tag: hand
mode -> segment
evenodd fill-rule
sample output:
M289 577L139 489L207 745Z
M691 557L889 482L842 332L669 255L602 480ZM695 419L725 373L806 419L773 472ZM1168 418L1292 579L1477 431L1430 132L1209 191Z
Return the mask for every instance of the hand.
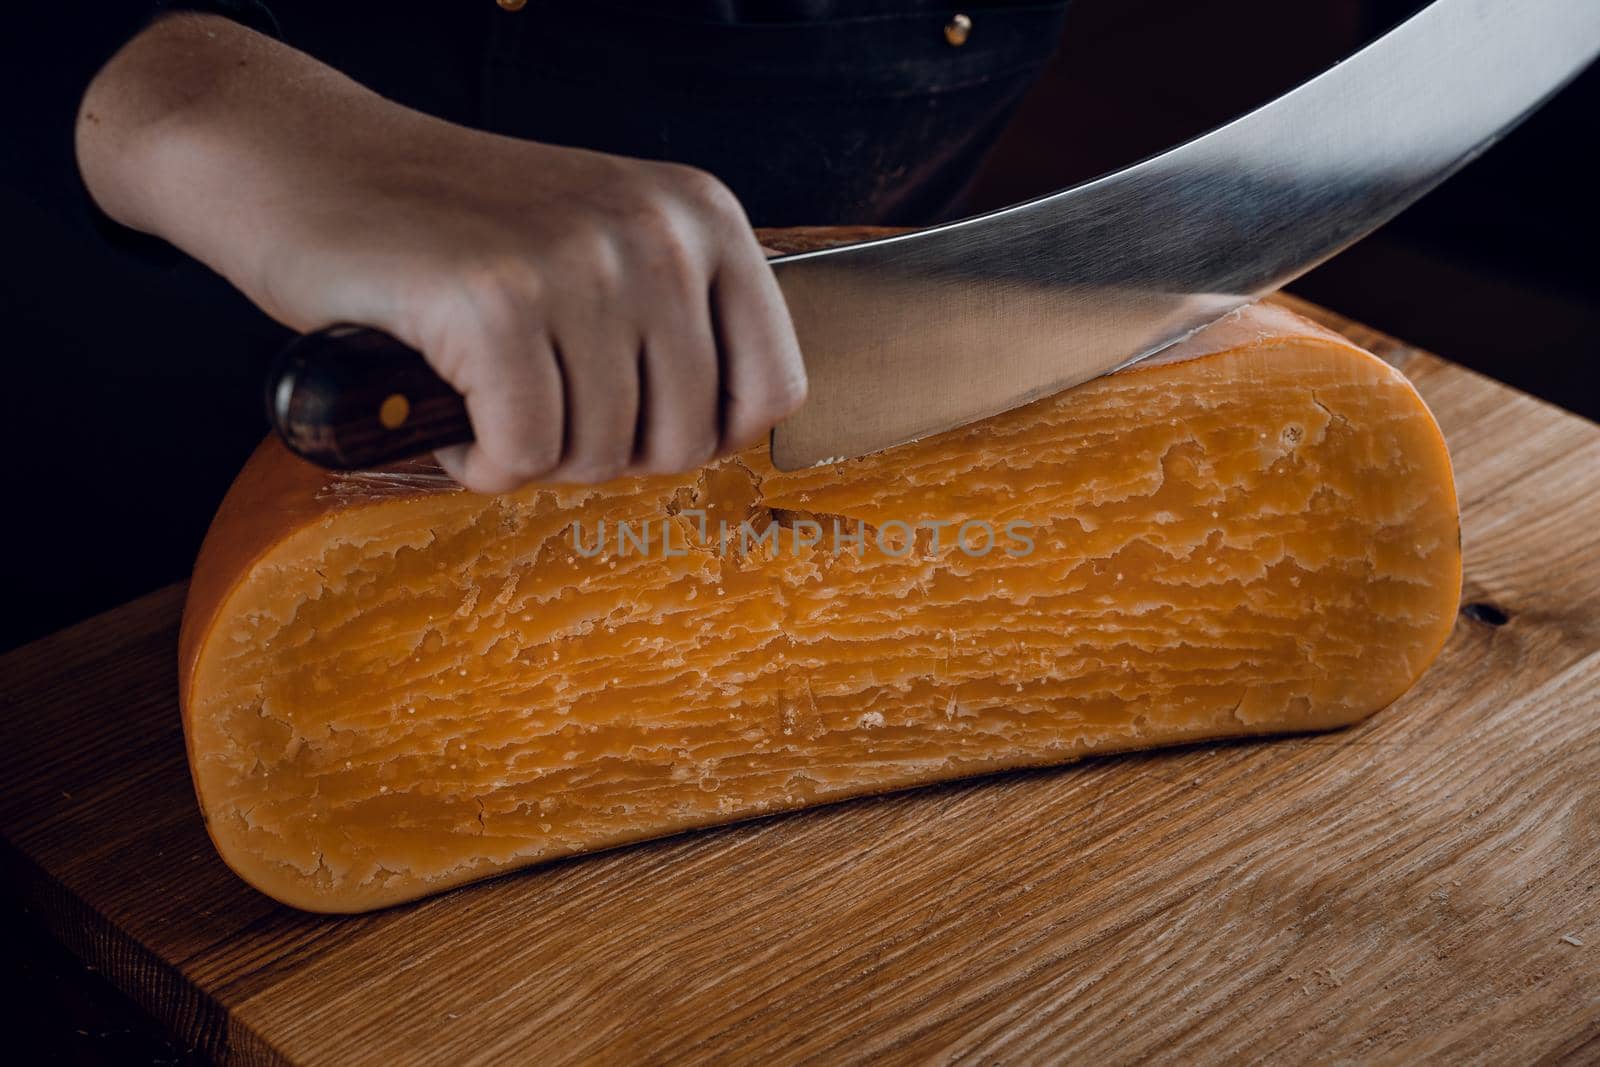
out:
M754 441L804 400L804 371L781 295L738 202L716 179L693 169L526 142L456 127L383 100L301 54L219 19L165 19L118 55L90 88L80 120L80 158L91 189L108 211L173 241L221 271L265 311L299 331L347 321L382 328L416 348L466 399L477 442L438 454L445 469L470 489L496 493L532 481L601 482L623 474L682 471ZM174 53L193 59L197 51L221 53L223 76L212 69L157 121L124 118L123 127L143 130L120 165L100 158L85 125L96 111L127 109L102 81L172 78ZM114 178L127 159L143 160L141 188L124 191ZM139 79L138 62L167 61Z
M804 373L780 294L741 210L727 190L703 172L488 136L429 121L403 141L404 160L386 143L374 143L350 161L341 177L307 188L277 227L271 250L239 284L262 308L300 330L342 320L380 326L423 352L445 380L464 395L478 441L439 453L440 463L463 484L483 492L502 491L535 479L598 483L626 473L683 471L755 440L804 399Z

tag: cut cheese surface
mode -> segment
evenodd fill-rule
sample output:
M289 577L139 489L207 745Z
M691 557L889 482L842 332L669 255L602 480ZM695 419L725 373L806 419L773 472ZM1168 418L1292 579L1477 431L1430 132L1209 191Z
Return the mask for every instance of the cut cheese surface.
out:
M1460 586L1458 519L1449 461L1436 424L1408 381L1377 358L1279 308L1240 311L1158 359L956 431L834 466L780 474L758 448L687 475L620 480L600 487L532 487L493 499L459 491L425 465L366 475L327 475L264 443L225 500L198 563L184 623L181 684L192 774L211 835L226 862L263 892L304 909L351 912L400 902L539 861L728 821L972 774L1208 738L1328 728L1354 722L1395 700L1425 669L1451 629Z

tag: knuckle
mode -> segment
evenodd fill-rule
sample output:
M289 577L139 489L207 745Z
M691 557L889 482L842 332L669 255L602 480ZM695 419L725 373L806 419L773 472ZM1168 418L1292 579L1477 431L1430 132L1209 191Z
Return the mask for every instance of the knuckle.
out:
M540 274L524 261L508 258L498 258L466 267L456 273L457 295L477 322L492 334L505 335L521 332L528 321L536 317L543 295L544 284Z
M513 474L525 483L546 476L560 464L559 443L554 444L541 436L541 439L524 444L516 449L508 458L506 465Z
M567 284L580 281L586 287L606 296L618 294L625 289L626 271L624 259L615 241L611 239L600 229L585 227L574 232L563 241L557 257Z
M671 180L679 196L699 209L718 216L743 221L744 213L742 206L729 187L709 172L688 166L671 164L672 175Z
M675 208L670 199L652 187L630 193L616 210L617 220L626 232L653 240L676 240L678 227Z
M572 449L556 471L556 476L559 480L583 484L599 484L617 478L629 469L633 456L632 432L624 434L620 424L612 432L600 433Z
M803 393L787 389L767 388L736 397L728 419L727 430L728 443L740 448L763 434L796 410L803 399Z
M470 491L485 495L494 495L514 490L522 484L518 477L512 472L497 470L492 472L477 472L467 477L463 483Z
M800 407L808 394L804 377L791 374L780 374L766 379L750 400L750 411L758 418L765 422L775 422L792 413Z
M698 255L692 243L674 222L664 228L653 231L642 231L637 234L642 259L654 274L676 279L685 284L702 282Z
M559 458L551 449L541 448L517 453L508 462L509 473L517 479L519 485L540 479L548 475L558 466Z
M496 468L520 485L547 475L560 464L560 440L547 425L530 420L512 427L506 432L482 443Z
M696 229L692 217L673 199L652 190L636 196L616 214L616 236L627 258L653 273L684 278L692 277L701 273Z
M787 377L782 391L778 399L783 415L787 415L792 413L803 405L807 398L809 392L808 383L803 373Z

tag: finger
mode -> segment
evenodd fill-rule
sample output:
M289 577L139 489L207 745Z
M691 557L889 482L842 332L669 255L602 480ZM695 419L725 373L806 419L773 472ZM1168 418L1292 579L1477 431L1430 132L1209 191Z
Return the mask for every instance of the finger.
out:
M719 450L724 454L748 446L767 432L774 424L798 408L807 394L805 371L789 315L771 268L767 265L752 235L734 244L719 267L713 283L712 300L719 357L723 406Z
M436 449L433 454L435 460L444 472L459 484L463 484L462 479L465 472L466 457L472 445L468 444L459 444Z
M592 312L556 331L557 355L565 384L567 437L560 464L547 475L550 481L597 485L624 474L630 466L637 440L641 343L636 328L619 318Z
M548 339L539 336L484 343L487 353L473 364L477 369L471 379L457 384L463 394L475 437L474 443L440 450L435 455L446 472L465 487L481 493L505 492L546 477L558 466L562 454L564 391L561 372Z
M718 421L719 375L717 351L706 291L699 287L683 293L678 301L660 306L649 318L640 373L641 388L639 438L632 465L636 473L673 473L696 469L715 455L720 437Z

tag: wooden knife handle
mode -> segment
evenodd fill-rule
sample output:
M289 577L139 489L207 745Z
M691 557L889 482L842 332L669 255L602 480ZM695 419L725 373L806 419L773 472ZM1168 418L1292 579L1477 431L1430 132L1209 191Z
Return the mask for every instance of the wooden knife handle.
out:
M474 439L463 397L435 373L420 353L386 333L366 327L341 325L304 335L286 347L276 359L268 376L266 398L269 422L288 447L298 455L330 470L348 470L374 467Z

